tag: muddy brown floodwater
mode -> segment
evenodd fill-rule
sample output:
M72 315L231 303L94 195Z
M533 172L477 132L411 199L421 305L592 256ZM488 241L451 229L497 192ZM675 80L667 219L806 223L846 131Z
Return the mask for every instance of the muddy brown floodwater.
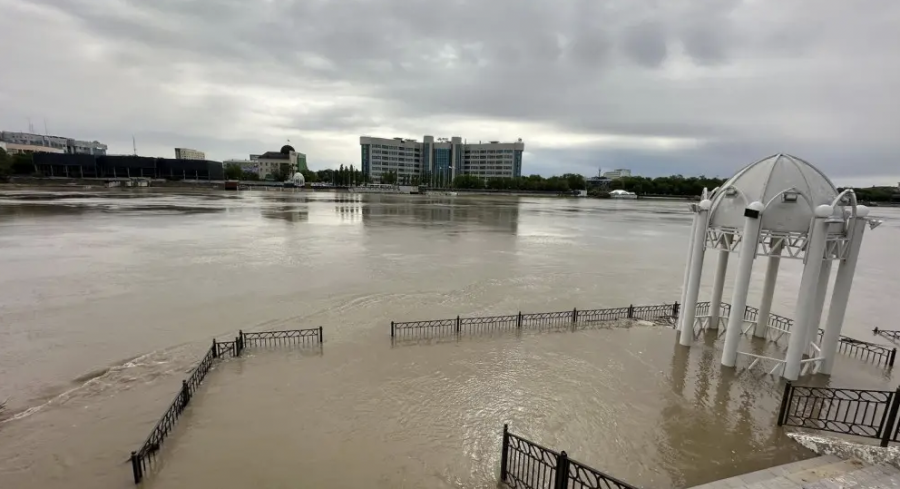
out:
M138 448L212 338L233 338L237 331L323 326L326 341L320 350L254 349L241 358L225 360L210 374L161 452L161 469L144 483L153 488L302 487L496 487L502 425L627 481L650 488L683 487L811 456L774 426L781 389L770 379L720 368L715 338L700 338L692 349L677 348L673 330L658 326L621 324L595 330L464 337L454 341L390 342L389 321L593 308L671 302L679 297L690 218L684 202L622 201L575 199L398 196L300 192L184 193L147 190L106 192L0 191L0 400L9 399L0 430L0 488L131 488L128 453ZM899 265L900 211L876 208L873 213L887 222L865 238L844 334L872 341L871 327L893 325ZM893 373L842 356L832 378L811 381L861 387L894 386ZM773 312L791 317L801 270L799 262L783 262ZM764 267L756 266L750 304L758 302Z

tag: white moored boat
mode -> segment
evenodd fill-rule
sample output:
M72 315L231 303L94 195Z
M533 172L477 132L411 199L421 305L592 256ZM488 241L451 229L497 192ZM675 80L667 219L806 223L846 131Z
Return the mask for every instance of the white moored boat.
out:
M637 199L636 193L618 189L610 192L610 197L614 199Z

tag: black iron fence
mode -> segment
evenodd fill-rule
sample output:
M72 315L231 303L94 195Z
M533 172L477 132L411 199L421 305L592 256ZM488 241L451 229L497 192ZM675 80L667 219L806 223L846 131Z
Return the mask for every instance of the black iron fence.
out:
M778 426L791 426L861 436L880 440L882 447L886 447L890 441L899 441L898 432L900 425L897 420L900 403L900 389L892 391L796 386L788 382L785 387L778 419Z
M501 463L501 481L511 488L533 489L637 489L636 487L590 467L569 457L565 451L557 452L509 432L508 425L504 425L503 432Z
M851 338L843 335L839 337L838 350L841 352L859 359L888 367L893 367L895 362L897 351L896 347L891 348L881 345ZM820 338L822 334L822 330L820 330Z
M883 336L883 337L893 341L900 339L900 330L885 330L877 328L873 329L873 334Z
M619 307L615 308L579 310L575 309L566 311L524 314L521 312L511 315L466 318L459 316L455 318L404 322L391 322L391 338L407 338L427 336L431 337L464 334L478 334L529 329L537 330L544 329L576 329L602 323L625 319L656 321L673 319L677 316L679 307L678 303L667 304Z
M154 462L163 442L171 433L177 421L186 408L216 360L230 355L234 357L240 356L247 345L274 344L320 344L322 340L322 327L313 329L246 333L242 332L232 341L213 341L212 345L191 372L190 376L182 382L181 388L176 396L139 450L131 452L130 460L135 484L140 483Z

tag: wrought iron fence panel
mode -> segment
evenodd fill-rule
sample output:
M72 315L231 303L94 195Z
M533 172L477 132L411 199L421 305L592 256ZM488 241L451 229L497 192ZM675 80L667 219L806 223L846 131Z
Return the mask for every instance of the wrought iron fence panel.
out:
M455 334L458 322L458 319L444 319L406 322L392 322L392 337L395 335L402 338L406 337L425 336L438 336L451 334Z
M794 322L789 318L788 318L774 314L770 314L768 321L768 326L772 327L789 332Z
M245 345L260 346L301 345L308 345L321 343L321 328L312 328L310 329L291 330L256 332L241 332L241 338Z
M574 489L638 489L637 487L629 484L590 467L573 459L568 458L567 484L563 487Z
M214 357L213 349L211 347L193 370L187 381L187 383L190 389L190 393L193 394L199 386L211 368Z
M460 324L461 332L472 334L481 334L513 330L519 327L519 321L520 315L515 315L496 316L488 317L460 318Z
M710 312L710 302L698 302L696 306L695 312L695 316L709 316Z
M230 341L226 342L215 342L216 354L217 357L221 357L227 353L235 356L235 341Z
M879 439L882 438L884 425L889 413L890 407L894 400L895 392L890 391L825 388L798 386L790 386L786 391L787 402L783 404L780 419L783 425L815 429Z
M661 304L657 305L631 306L631 318L652 321L664 317L674 316L674 304Z
M556 467L559 454L552 450L518 436L508 433L508 449L505 455L505 461L507 470L505 480L506 484L513 488L534 489L554 489L556 478Z
M597 309L585 310L578 310L576 324L587 325L602 322L608 322L627 318L630 307L620 307L618 308Z
M882 336L893 341L900 339L900 330L885 330L878 328L873 329L873 334Z
M838 348L842 353L859 358L864 361L869 361L881 365L890 367L894 365L896 354L896 348L890 348L880 345L859 340L844 336L840 336L839 341Z
M758 317L759 310L757 308L750 306L746 306L743 318L745 321L749 321L756 322Z
M559 327L570 327L573 321L573 311L563 311L559 312L536 313L526 314L522 314L522 328L528 328Z

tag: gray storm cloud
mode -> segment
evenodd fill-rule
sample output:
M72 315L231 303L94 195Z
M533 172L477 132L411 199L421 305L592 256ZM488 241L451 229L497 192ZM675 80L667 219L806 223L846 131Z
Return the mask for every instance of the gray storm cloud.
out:
M0 37L5 51L0 84L0 128L24 130L30 117L41 131L45 117L51 133L100 139L119 152L130 152L132 134L138 139L140 153L168 155L175 146L192 146L220 160L279 147L286 138L307 152L314 168L358 162L358 135L402 136L461 135L470 139L526 139L525 173L596 172L597 167L629 167L642 174L726 175L747 162L775 152L791 152L812 161L834 177L890 183L900 175L898 160L900 61L900 3L891 0L743 1L719 0L494 0L433 2L416 0L241 0L0 0Z

